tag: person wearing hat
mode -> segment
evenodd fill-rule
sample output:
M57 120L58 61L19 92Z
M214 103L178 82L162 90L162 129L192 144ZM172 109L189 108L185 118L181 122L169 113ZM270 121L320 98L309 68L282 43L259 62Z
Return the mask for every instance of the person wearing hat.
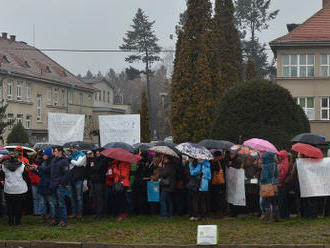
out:
M70 163L70 172L71 176L70 189L70 195L72 207L72 214L69 218L74 218L81 219L83 210L83 181L85 174L85 170L87 159L86 155L80 150L78 145L72 145L71 148L72 153L69 159Z

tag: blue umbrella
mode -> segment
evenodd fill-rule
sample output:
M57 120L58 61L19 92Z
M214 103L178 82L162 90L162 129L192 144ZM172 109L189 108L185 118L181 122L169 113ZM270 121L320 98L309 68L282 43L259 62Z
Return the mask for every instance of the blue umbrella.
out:
M130 145L126 143L122 142L111 142L107 144L102 147L106 149L109 148L121 148L129 152L134 153L135 153L135 149Z

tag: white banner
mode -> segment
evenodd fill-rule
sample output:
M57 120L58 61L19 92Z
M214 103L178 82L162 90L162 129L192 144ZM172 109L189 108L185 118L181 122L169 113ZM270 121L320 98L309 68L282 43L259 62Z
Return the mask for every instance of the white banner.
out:
M140 142L140 115L139 114L135 115L117 115L99 116L99 125L100 133L101 147L111 142L124 142L132 145Z
M326 196L330 196L330 158L325 158L321 159L297 159L297 165L299 180L301 196L303 198L309 197Z
M48 113L48 138L50 144L58 145L62 145L68 142L77 141L83 141L84 128L85 120L85 115L70 114L60 113Z
M237 206L246 206L245 187L245 176L244 169L237 169L230 167L226 170L226 184L227 202Z

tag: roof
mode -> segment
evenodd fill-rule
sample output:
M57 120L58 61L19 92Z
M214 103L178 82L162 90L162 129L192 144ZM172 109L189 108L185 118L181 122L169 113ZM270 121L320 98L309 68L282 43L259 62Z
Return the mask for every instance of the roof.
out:
M94 79L82 78L81 80L86 83L88 84L92 84L92 85L94 84L103 83L105 82L110 88L115 89L115 88L112 83L108 80L106 80L108 79L104 77L102 78L92 78Z
M322 9L316 13L302 24L297 27L287 34L270 42L270 45L279 45L282 43L309 43L313 42L316 43L320 42L321 43L330 42L330 8L329 6Z
M95 90L94 88L80 80L74 75L35 47L28 45L24 42L13 40L5 38L0 38L0 70L4 70L9 71L13 74L18 74L23 77L31 77L35 78L63 84L67 84L67 86L74 86L88 90Z

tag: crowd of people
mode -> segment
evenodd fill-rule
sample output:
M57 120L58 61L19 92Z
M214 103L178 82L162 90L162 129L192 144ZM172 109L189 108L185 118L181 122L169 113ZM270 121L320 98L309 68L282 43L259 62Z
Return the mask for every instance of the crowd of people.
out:
M276 154L271 152L264 152L261 158L247 157L243 158L233 151L217 150L213 152L213 159L209 161L182 156L178 158L162 154L139 150L140 160L136 163L131 163L115 160L101 155L103 147L92 151L81 151L78 146L72 145L69 155L61 146L51 147L39 151L33 156L28 157L20 146L12 154L2 156L0 160L0 216L8 216L8 225L21 225L22 213L41 216L43 222L55 226L66 227L67 219L74 218L79 220L88 215L94 215L96 219L116 217L119 222L131 215L159 215L163 217L182 216L189 216L190 221L195 221L210 218L236 217L241 214L260 217L265 223L269 223L273 220L286 219L292 214L305 218L317 218L318 212L318 198L300 198L297 168L295 161L296 157L305 157L301 154L291 154L283 150ZM245 181L246 206L242 207L226 203L226 173L229 167L236 169L244 169ZM147 181L159 182L160 188L160 202L149 202L147 195ZM274 196L262 198L260 192L261 186L270 184L278 186Z

